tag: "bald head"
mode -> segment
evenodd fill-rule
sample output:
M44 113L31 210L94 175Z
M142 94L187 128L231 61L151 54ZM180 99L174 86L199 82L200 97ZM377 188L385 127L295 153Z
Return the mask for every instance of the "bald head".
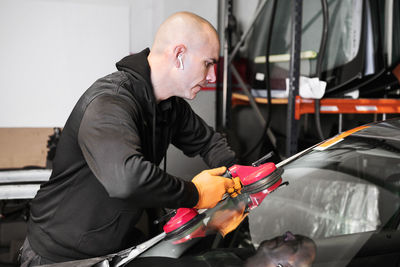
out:
M198 92L209 83L216 82L216 77L214 65L218 61L219 55L219 42L218 35L215 29L208 21L201 17L192 13L186 12L178 12L168 18L160 27L156 34L154 42L148 58L151 71L151 80L154 90L155 97L158 102L167 99L172 96L176 96L188 99L194 99Z
M207 20L195 14L188 12L179 12L174 14L165 20L157 31L152 48L152 51L156 53L163 53L167 49L177 44L185 44L188 50L209 42L219 42L217 31L215 29Z
M248 259L245 266L248 267L276 267L279 263L283 266L304 267L310 267L315 259L316 253L316 245L314 241L306 236L298 235L294 235L288 231L286 234L270 240L266 240L262 242L257 250L256 254Z

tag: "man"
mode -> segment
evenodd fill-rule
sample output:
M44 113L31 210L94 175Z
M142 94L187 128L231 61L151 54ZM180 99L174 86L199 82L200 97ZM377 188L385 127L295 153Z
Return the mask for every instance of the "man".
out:
M143 209L161 207L166 208L195 207L200 209L213 207L228 190L233 191L234 184L232 180L221 177L227 168L217 166L231 166L235 160L234 152L230 150L225 139L215 132L198 116L182 98L193 99L203 86L216 80L214 69L219 53L219 42L217 33L209 22L192 13L180 12L169 17L159 28L151 50L146 49L137 54L126 57L116 64L118 71L98 80L85 92L76 105L66 123L58 145L49 182L43 185L32 202L30 219L28 225L28 235L22 250L22 266L28 266L88 258L116 252L143 241L139 232L133 227L141 216ZM190 156L201 155L207 164L214 169L203 171L190 181L170 175L158 167L165 155L170 142Z

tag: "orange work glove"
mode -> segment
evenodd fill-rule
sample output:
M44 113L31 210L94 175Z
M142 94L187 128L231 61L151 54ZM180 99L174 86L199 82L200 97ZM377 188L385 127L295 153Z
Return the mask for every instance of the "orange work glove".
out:
M227 191L227 193L229 193L232 198L234 198L240 194L241 194L241 189L242 187L239 176L231 179L234 181L234 187L229 188Z
M214 231L218 231L223 237L227 234L236 229L241 222L245 219L248 213L244 213L245 207L244 203L240 203L240 205L232 209L225 209L219 210L214 213L207 226L207 228Z
M195 185L198 191L199 195L199 200L195 207L195 208L200 209L204 209L213 208L222 198L229 188L233 188L234 184L233 180L229 178L225 178L221 176L226 171L226 167L221 167L217 168L203 171L192 179L192 181Z

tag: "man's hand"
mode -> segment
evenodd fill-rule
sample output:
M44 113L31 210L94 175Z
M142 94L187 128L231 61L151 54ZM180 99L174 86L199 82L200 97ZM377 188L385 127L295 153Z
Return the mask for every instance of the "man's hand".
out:
M207 228L212 231L218 231L223 237L227 234L236 229L238 226L244 219L249 213L244 213L245 209L244 203L239 203L238 205L230 209L229 208L216 211L213 215L208 223Z
M225 173L227 167L221 167L213 169L203 171L192 179L192 181L195 185L199 193L199 200L195 208L200 209L204 209L213 208L222 198L229 188L234 188L235 184L232 179L228 178L221 177L221 175Z
M231 179L234 181L234 187L228 189L227 192L228 193L229 193L232 198L234 198L240 194L241 194L241 189L242 187L241 182L239 177L236 177Z

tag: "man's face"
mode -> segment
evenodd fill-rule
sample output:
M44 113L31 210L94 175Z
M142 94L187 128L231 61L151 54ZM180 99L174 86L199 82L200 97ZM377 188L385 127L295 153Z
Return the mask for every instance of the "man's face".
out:
M263 245L266 253L271 259L275 264L280 264L285 267L287 260L297 253L300 244L294 235L290 232L287 232L283 235L275 238L264 242L261 244Z
M219 41L216 39L195 48L189 50L182 56L183 70L180 70L179 76L178 87L175 93L175 95L188 99L194 99L199 91L208 84L216 82L216 75L214 66L218 59L219 49Z
M274 267L278 266L287 267L310 266L314 260L316 251L313 242L311 240L299 235L294 235L290 232L286 232L286 233L273 239L264 241L261 243L256 255L248 260L248 266L268 266Z

